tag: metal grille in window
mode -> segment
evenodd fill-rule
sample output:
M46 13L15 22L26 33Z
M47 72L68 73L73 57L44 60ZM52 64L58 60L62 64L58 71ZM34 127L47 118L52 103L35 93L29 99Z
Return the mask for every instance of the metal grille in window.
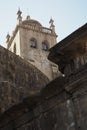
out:
M48 49L48 47L46 43L42 43L42 50L43 50L47 51Z
M30 46L34 48L36 48L36 42L33 38L30 42Z

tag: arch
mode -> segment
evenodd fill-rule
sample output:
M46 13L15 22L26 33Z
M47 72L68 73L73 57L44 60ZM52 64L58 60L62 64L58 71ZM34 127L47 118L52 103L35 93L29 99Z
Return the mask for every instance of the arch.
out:
M30 41L30 47L35 48L37 47L37 42L35 38L31 38Z
M47 41L43 41L42 44L42 50L48 51L49 47L49 45Z

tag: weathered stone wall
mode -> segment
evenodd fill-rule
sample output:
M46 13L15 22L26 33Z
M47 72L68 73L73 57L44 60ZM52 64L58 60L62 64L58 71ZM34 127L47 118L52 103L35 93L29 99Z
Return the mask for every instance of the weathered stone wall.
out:
M6 49L0 46L0 107L1 111L3 111L8 108L9 108L9 103L11 107L12 104L18 103L18 102L23 100L23 98L29 96L30 94L34 94L36 92L40 91L40 89L44 87L48 82L49 81L47 77L45 76L37 69L32 65L23 59L11 52L10 52Z
M71 77L60 77L50 83L41 91L39 95L34 96L26 98L19 104L13 107L0 116L0 130L14 130L12 129L19 130L86 130L87 128L87 83L87 64L85 67L75 73L75 75L73 73L73 77L71 74ZM74 76L77 76L79 77L75 80ZM82 73L82 77L81 75ZM72 80L72 84L71 82Z
M73 110L72 106L72 102L73 101L69 100L69 96L65 91L62 85L64 84L62 83L63 79L62 76L58 81L56 79L56 82L60 81L58 86L53 82L47 86L46 87L38 96L30 97L26 99L20 104L16 106L13 107L11 112L8 110L5 114L5 120L3 121L0 120L0 129L3 130L3 129L6 130L14 129L19 130L39 130L58 130L61 126L61 130L66 129L67 129L69 123L70 126L73 121L74 123ZM1 116L0 118L2 118Z

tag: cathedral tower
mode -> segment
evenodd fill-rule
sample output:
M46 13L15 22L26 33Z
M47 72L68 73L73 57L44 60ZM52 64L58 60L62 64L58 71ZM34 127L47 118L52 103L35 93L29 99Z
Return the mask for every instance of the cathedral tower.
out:
M49 48L50 48L56 44L56 40L57 36L55 32L55 27L53 23L54 21L51 19L49 23L50 23L50 27L48 28L44 27L37 21L30 18L30 16L28 16L27 15L26 20L22 20L22 15L21 17L22 11L21 13L20 8L17 13L18 17L17 18L18 21L16 27L11 36L8 33L7 38L7 49L11 51L17 55L18 55L29 62L30 62L35 66L41 71L51 80L56 77L54 76L57 75L58 71L57 65L56 65L48 60L47 57L49 53Z

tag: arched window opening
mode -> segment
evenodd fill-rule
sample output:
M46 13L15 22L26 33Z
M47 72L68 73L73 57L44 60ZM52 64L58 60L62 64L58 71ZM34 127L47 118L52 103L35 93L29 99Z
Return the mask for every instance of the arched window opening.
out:
M48 49L48 44L46 42L42 42L42 50L43 50L47 51Z
M37 47L37 43L35 39L34 38L30 40L30 47L35 48Z
M14 53L16 53L16 44L14 44Z

